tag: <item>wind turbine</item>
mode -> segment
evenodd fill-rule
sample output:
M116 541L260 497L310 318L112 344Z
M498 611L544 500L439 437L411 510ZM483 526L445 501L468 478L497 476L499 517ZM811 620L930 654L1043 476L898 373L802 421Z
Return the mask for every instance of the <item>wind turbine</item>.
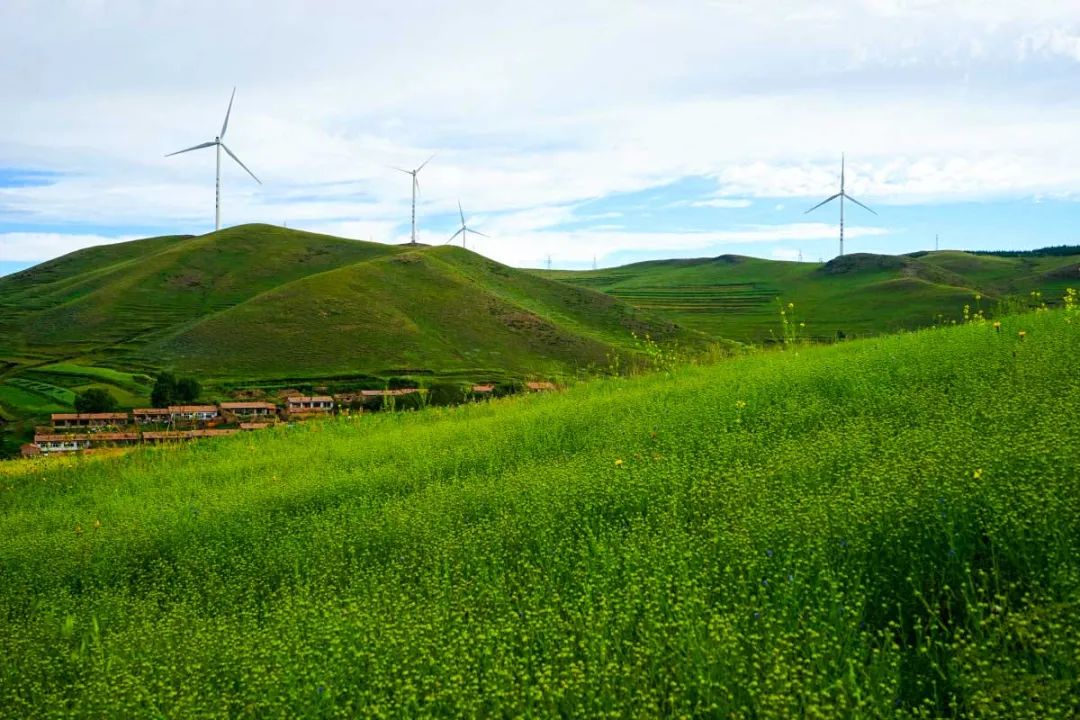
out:
M454 240L458 235L462 235L462 247L465 248L467 235L469 233L483 237L491 237L483 233L475 230L467 226L464 216L460 201L459 202L459 213L461 220L461 228L450 237L445 244L448 244Z
M176 155L199 149L216 146L215 213L215 231L220 230L220 198L221 152L222 148L234 160L257 182L261 185L261 182L223 142L227 127L235 94L235 87L234 87L220 134L212 141L204 143L166 155L165 157Z
M436 156L433 154L419 166L412 170L394 167L394 169L412 176L412 213L411 236L411 245L417 244L416 235L416 200L419 189L417 174Z
M842 160L840 192L830 197L806 211L804 214L808 214L817 208L821 207L838 198L840 199L840 236L839 255L844 256L844 200L845 198L865 209L875 215L878 215L875 211L847 194L845 190L845 172L844 167L845 163L844 156L842 153Z

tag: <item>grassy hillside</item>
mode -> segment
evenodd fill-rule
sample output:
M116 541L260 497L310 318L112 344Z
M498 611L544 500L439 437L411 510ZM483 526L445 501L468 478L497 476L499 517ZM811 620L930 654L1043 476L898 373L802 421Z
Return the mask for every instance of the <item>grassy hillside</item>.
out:
M1000 333L987 323L749 357L667 375L589 383L561 395L522 397L453 409L315 423L183 447L139 450L124 457L0 463L0 716L579 717L1075 717L1080 711L1080 407L1080 317L1054 311L1004 319Z
M289 283L203 321L164 342L147 347L143 357L205 377L287 377L301 369L310 376L361 373L386 376L413 372L456 373L471 369L479 378L492 373L561 374L591 365L605 367L613 350L630 346L633 331L648 332L662 339L684 336L673 323L652 321L643 313L605 295L530 276L458 248L443 247L413 251L348 266Z
M370 258L398 253L398 247L348 240L262 225L247 225L197 237L157 238L83 250L0 280L0 306L12 314L5 327L0 347L69 356L76 352L104 352L121 356L154 338L175 332L180 326L234 306L261 293L305 276Z
M390 375L413 374L470 381L573 374L589 368L606 367L614 354L638 354L632 332L697 345L705 339L602 293L537 278L457 248L403 247L355 241L263 225L246 225L204 235L154 238L83 250L0 279L0 455L11 452L49 412L69 409L75 393L93 386L105 387L125 405L144 404L149 391L143 376L164 368L196 375L209 390L267 381L318 385L330 376L375 380Z
M644 309L662 313L682 325L718 337L755 342L771 340L776 324L776 298L795 303L810 335L828 340L841 332L850 337L933 325L940 317L959 320L964 303L975 305L974 294L983 295L983 309L992 309L1000 299L1039 290L1047 298L1060 299L1066 287L1080 285L1080 255L1002 257L953 251L942 251L900 256L853 254L823 264L786 262L727 255L714 258L646 262L596 271L535 271L539 275L606 292Z

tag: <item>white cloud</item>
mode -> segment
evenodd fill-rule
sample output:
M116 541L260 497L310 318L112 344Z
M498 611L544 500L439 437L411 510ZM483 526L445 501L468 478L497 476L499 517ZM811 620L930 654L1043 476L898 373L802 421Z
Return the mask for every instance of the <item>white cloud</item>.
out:
M0 233L0 261L15 262L37 261L44 257L56 257L84 248L136 239L130 236L108 236L93 234L12 232L8 233Z
M0 226L93 227L173 226L177 232L204 232L213 220L213 158L208 150L164 159L164 153L210 139L220 126L231 84L239 85L228 134L230 146L266 184L259 187L227 159L223 160L223 219L229 224L253 221L294 224L388 241L408 236L409 180L388 165L413 166L438 149L440 155L421 173L421 228L437 213L455 213L459 198L473 221L512 239L571 222L604 224L617 210L588 215L585 202L667 185L692 176L714 178L717 195L680 200L699 207L748 208L759 198L794 198L786 207L808 206L835 188L839 152L849 152L849 191L868 203L919 203L1021 196L1069 197L1080 185L1080 98L1071 91L1080 77L1080 4L1040 0L841 0L827 4L780 0L770 3L620 0L497 5L468 0L444 6L412 0L326 6L315 12L302 3L272 0L253 6L199 1L136 5L8 3L0 5L0 95L19 112L0 113L0 167L29 167L66 173L54 185L5 189L0 169ZM666 250L664 233L636 235L657 239L656 253ZM619 221L632 228L636 218L626 211ZM37 260L55 246L43 241Z
M792 248L780 247L771 249L770 256L775 259L787 261L802 261L802 254L800 250Z
M755 225L726 230L691 232L640 232L583 230L579 231L539 230L482 238L470 238L469 248L507 264L520 267L541 267L549 254L556 263L588 263L595 256L602 258L618 253L651 251L663 256L686 251L723 251L723 246L737 244L762 244L787 241L834 240L838 234L838 227L832 224L811 222L780 225ZM889 235L887 228L853 226L844 229L846 237L853 238ZM435 236L425 236L425 241L438 242Z

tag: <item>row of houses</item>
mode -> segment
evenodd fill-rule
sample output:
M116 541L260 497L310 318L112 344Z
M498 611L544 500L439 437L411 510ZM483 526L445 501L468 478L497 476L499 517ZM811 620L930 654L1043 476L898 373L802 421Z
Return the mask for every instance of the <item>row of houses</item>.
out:
M124 432L62 433L58 434L40 433L35 435L33 442L23 446L22 451L23 456L82 451L92 448L128 446L143 443L153 443L183 441L232 435L245 430L253 430L268 427L269 423L242 423L240 428L183 430L152 432Z
M209 422L224 416L249 417L266 417L277 414L278 408L275 404L267 402L226 402L219 405L180 405L163 408L137 408L128 413L59 413L51 415L52 427L59 429L84 428L104 428L130 425L171 424L183 422Z
M267 428L279 412L279 405L263 401L234 401L211 405L176 405L163 408L137 408L128 413L56 413L51 416L53 432L37 432L33 442L23 446L23 455L31 455L82 451L93 447L130 445L139 443L188 440L229 435L245 430ZM286 398L285 409L289 416L299 418L332 413L336 405L389 397L400 397L425 391L416 387L378 390L363 390L348 394L317 396L292 395ZM211 428L155 431L143 430L138 427L180 425L213 425L221 421L238 422L238 428ZM525 385L531 392L554 390L556 386L549 382L530 382ZM495 393L494 384L472 385L472 393L480 395ZM55 432L56 430L91 430L84 434Z

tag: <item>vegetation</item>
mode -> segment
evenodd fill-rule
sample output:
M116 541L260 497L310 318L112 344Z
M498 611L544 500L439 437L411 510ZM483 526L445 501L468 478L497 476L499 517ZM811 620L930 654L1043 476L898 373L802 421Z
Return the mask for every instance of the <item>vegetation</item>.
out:
M157 375L151 394L151 404L155 407L165 407L175 404L191 403L198 398L202 390L200 383L194 378L186 377L178 378L170 372L162 372Z
M1004 301L1011 308L1026 304L1031 290L1041 291L1047 298L1060 298L1066 287L1080 284L1080 249L1064 247L1018 253L981 254L953 251L922 252L904 256L852 254L823 263L784 262L729 255L713 258L653 261L595 271L533 271L538 275L599 290L711 336L752 343L781 342L775 331L775 298L796 299L803 317L809 319L802 335L821 341L871 335L961 320L960 308L978 292L989 309Z
M706 342L702 336L604 294L547 280L493 262L460 248L389 246L261 225L246 225L204 235L155 238L83 250L0 279L0 377L53 381L75 392L92 383L108 389L124 404L146 403L148 376L165 370L201 379L209 395L224 395L223 388L322 386L346 377L365 378L361 387L379 387L392 375L438 382L506 381L531 375L577 377L604 367L610 354L636 355L631 333L649 333L658 340L678 339L685 347ZM19 421L0 430L10 454L35 423L46 420L40 399L20 392L0 390L0 415Z
M108 391L101 388L93 387L78 395L75 399L75 410L79 413L105 413L115 411L118 407L118 401Z
M758 353L708 367L673 366L661 374L593 381L564 392L408 413L357 416L114 456L0 463L0 717L274 716L307 717L494 716L637 717L910 717L1065 718L1080 715L1080 388L1080 323L1075 300L1063 309L812 348L793 337L785 352Z

